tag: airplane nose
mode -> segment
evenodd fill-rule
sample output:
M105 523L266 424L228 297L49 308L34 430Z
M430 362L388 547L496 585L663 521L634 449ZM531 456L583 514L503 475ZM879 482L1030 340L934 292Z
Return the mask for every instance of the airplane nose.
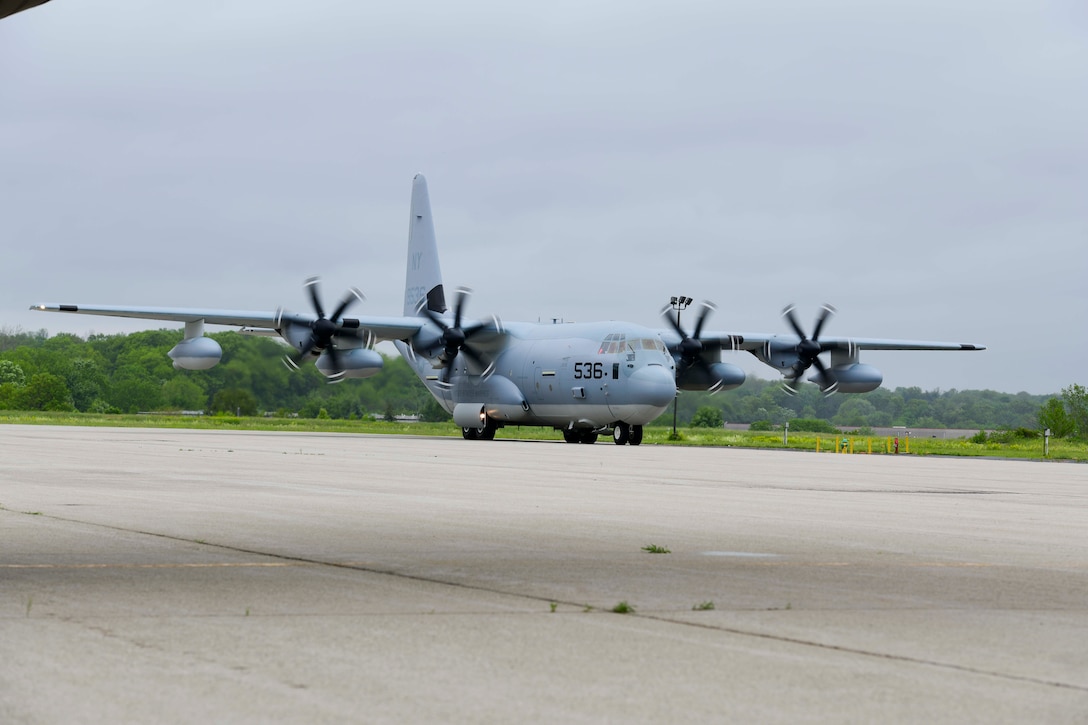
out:
M673 374L662 365L647 365L633 372L630 378L635 394L641 403L658 407L667 407L676 396L676 383Z

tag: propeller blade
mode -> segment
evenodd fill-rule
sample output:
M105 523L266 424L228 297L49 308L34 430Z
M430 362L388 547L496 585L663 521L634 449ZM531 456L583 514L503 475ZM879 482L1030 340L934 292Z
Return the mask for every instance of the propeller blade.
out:
M472 294L472 290L465 287L459 287L456 291L456 296L454 310L454 328L461 328L463 308L467 298Z
M812 339L814 341L818 340L821 331L824 324L830 316L831 316L837 311L834 307L828 304L824 304L821 309L821 312L818 318L813 332Z
M815 366L819 372L819 378L825 394L832 394L837 388L837 383L819 357L825 348L819 342L819 337L827 320L838 311L831 305L826 303L822 306L813 329L813 335L809 339L795 316L795 306L791 304L783 309L782 315L800 339L795 348L797 360L791 367L792 374L783 383L785 390L791 394L797 394L804 373L809 367ZM769 346L764 350L769 353Z
M444 333L450 329L450 328L438 314L424 307L421 311L422 311L427 318L441 329Z
M338 382L346 377L346 371L342 369L339 354L333 340L342 334L359 337L353 333L343 331L359 329L359 320L341 320L341 316L354 301L365 301L365 295L357 288L351 288L336 308L332 317L327 319L319 294L319 278L315 276L305 280L304 286L307 290L317 319L309 323L310 334L305 343L300 346L298 353L287 358L284 363L297 370L300 363L315 351L328 351L332 371L328 377L331 382ZM282 325L283 307L277 309L276 316L277 325ZM367 340L368 346L370 338L368 333Z
M476 349L472 346L471 339L479 333L494 331L501 332L503 328L497 317L492 316L492 322L476 322L462 328L467 300L472 293L471 289L461 286L456 292L453 309L453 321L450 325L436 313L423 306L418 310L443 332L437 343L442 345L442 350L434 367L443 367L436 382L443 387L451 387L450 376L458 355L463 354L475 365L483 370L482 377L489 377L494 369L494 361L490 362Z
M661 316L665 319L672 328L681 338L686 337L686 334L679 324L674 313L671 305L665 305L660 311Z
M336 347L331 345L326 349L326 354L328 355L331 365L330 369L333 376L343 372L340 363L339 353L337 351Z
M495 364L494 361L486 362L483 357L469 346L464 346L460 352L479 368L482 368L481 377L485 379L489 378L494 371Z
M703 326L710 313L716 309L716 306L709 302L705 301L701 303L702 308L697 320L692 336L695 339L700 339Z
M808 338L803 331L794 314L795 306L791 304L784 308L782 315L785 318L796 335L803 340Z
M818 357L813 362L820 375L821 387L826 398L835 393L838 387L838 381L834 379L830 372Z
M308 278L304 284L308 289L311 299L312 304L319 318L325 318L325 314L318 295L319 278L315 276L315 277Z
M365 296L358 288L352 287L336 309L333 314L329 319L333 322L337 322L349 305L356 301L365 301Z

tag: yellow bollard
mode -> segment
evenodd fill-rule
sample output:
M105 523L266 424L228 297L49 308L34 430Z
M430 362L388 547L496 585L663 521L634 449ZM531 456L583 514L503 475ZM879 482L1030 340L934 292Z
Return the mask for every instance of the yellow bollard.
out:
M820 439L818 436L816 439L816 452L819 453L820 451Z
M867 452L868 454L872 454L872 439L868 437L867 442Z
M910 452L910 436L906 436L905 439L905 453L909 454Z
M854 453L854 440L850 438L849 445L849 453L852 454Z

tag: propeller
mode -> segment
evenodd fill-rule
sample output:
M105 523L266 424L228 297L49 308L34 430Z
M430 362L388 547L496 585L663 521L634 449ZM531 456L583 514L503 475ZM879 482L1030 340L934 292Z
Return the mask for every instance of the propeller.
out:
M333 340L345 330L354 330L359 328L358 320L341 320L341 316L353 302L366 300L364 294L354 287L349 290L330 316L327 318L318 293L319 277L308 278L304 285L308 290L317 319L308 324L311 331L309 338L294 358L286 357L285 362L297 370L299 363L314 351L326 351L331 365L331 374L327 375L330 383L342 382L346 372L340 365L340 358Z
M673 306L668 304L661 310L661 314L669 323L681 338L679 343L669 346L670 353L679 354L680 358L677 373L678 378L687 370L694 366L700 367L707 375L709 379L715 379L716 375L710 365L701 354L704 348L701 338L701 333L705 322L711 312L717 309L713 303L704 300L701 304L701 310L697 318L694 329L690 335L681 327L678 321L671 313ZM722 383L720 379L709 389L715 393Z
M469 288L459 287L456 293L452 325L447 323L439 314L425 307L421 307L421 312L443 331L439 341L443 348L438 359L443 369L438 383L449 388L450 372L458 355L462 354L477 366L483 369L482 375L485 379L490 376L494 369L494 361L488 362L472 345L472 338L482 332L502 331L501 323L497 317L492 317L491 322L477 322L462 328L463 313L466 301L472 292Z
M822 389L829 395L836 391L839 382L834 380L819 357L824 348L819 342L819 337L826 320L837 311L829 304L823 305L816 321L811 338L807 336L794 315L795 306L791 304L784 309L782 314L800 340L795 349L798 359L791 368L791 374L786 376L785 388L787 392L795 395L798 391L797 387L804 372L812 366L816 367L824 381L831 381L830 385Z

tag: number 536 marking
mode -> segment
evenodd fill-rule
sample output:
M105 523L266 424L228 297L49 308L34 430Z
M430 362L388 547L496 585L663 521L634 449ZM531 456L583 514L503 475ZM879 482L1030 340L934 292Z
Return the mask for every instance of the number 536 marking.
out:
M604 379L604 374L603 364L599 362L578 362L574 364L574 379Z

